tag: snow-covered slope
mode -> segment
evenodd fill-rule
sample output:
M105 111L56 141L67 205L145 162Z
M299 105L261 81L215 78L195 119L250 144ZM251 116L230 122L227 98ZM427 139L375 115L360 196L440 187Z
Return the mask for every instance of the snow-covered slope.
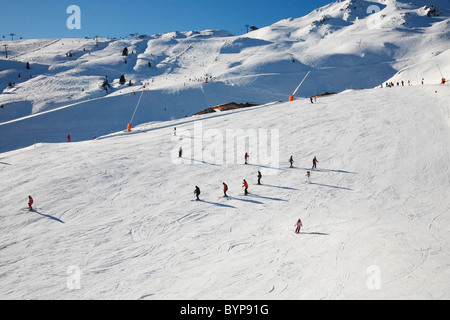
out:
M60 142L70 131L75 139L85 139L121 130L131 118L136 102L134 95L145 88L147 92L142 101L142 107L153 110L136 117L134 124L185 117L212 106L234 101L240 103L250 102L263 104L273 101L286 101L309 70L310 74L296 96L300 98L327 92L340 92L349 88L372 88L387 81L410 81L415 86L423 80L427 84L439 84L442 77L450 77L450 62L449 10L447 1L346 0L337 2L318 9L304 17L287 19L241 36L234 36L225 31L174 32L154 35L143 39L124 40L108 39L43 39L6 42L10 59L0 58L0 107L0 123L69 105L92 111L69 116L79 122L89 123L96 116L95 122L104 124L98 127L86 127L79 134L69 122L57 132L54 123L46 122L43 117L36 120L41 127L32 131L30 121L8 125L7 129L0 128L3 137L5 129L12 136L18 137L25 127L30 128L26 139L16 139L17 143L1 141L0 152L30 145L36 135L38 142ZM113 87L106 92L100 87L106 76ZM120 75L125 75L127 85L119 85ZM98 101L94 99L118 96L118 98ZM125 46L130 54L126 57L122 56ZM31 70L25 68L26 62L30 63ZM111 118L121 119L120 125ZM14 87L7 87L11 81ZM128 86L130 79L133 86Z
M450 158L448 104L448 87L426 85L353 91L318 99L315 104L305 101L289 102L139 126L131 133L112 134L93 141L52 144L39 143L27 148L2 154L0 158L0 297L4 299L345 299L450 299L450 217L449 186ZM224 143L230 133L238 133L260 132L248 165L243 165L238 142ZM318 171L312 171L312 184L304 183L314 155L319 158ZM25 210L28 194L35 198L36 212ZM201 202L192 201L195 184L202 188ZM241 186L244 178L250 183L250 196L244 197ZM298 217L302 219L304 227L300 235L293 234ZM269 161L264 162L260 147L269 144ZM222 182L228 183L230 199L222 199ZM184 149L183 163L179 163L177 152L181 145ZM263 173L262 186L256 185L257 170ZM288 168L289 155L294 155L295 169ZM271 133L266 141L264 132Z

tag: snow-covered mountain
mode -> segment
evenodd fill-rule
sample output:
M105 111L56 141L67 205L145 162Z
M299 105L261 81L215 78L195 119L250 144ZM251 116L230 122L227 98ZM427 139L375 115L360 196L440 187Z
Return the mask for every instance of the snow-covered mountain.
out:
M8 41L9 59L0 58L0 85L16 82L0 94L0 230L0 299L13 299L450 299L450 202L448 197L450 182L450 87L439 82L450 73L449 9L446 1L346 0L327 5L302 18L290 18L239 37L224 31L173 32L134 40L67 39ZM229 102L262 104L256 107L192 116L205 108ZM310 73L293 102L285 102L308 72ZM340 92L311 101L303 98L324 92ZM294 225L300 217L303 222L302 233L296 236ZM222 182L228 183L230 198L222 198ZM242 179L248 180L250 196L243 196ZM201 202L194 201L194 186L201 187ZM33 196L35 211L27 211L28 194ZM250 151L250 164L244 166L243 151ZM134 85L119 85L121 74ZM108 93L101 87L106 75L109 81ZM395 82L395 88L377 87L389 81ZM315 155L319 161L317 170L310 170ZM133 132L123 132L133 117ZM263 172L262 185L256 185L258 171ZM294 168L289 168L288 158L294 156ZM306 171L311 171L311 183L306 183ZM130 54L122 56L125 46ZM177 157L182 146L183 158ZM68 133L73 142L66 143Z
M307 72L312 71L296 96L305 97L327 92L339 92L351 88L372 88L387 81L420 83L423 78L426 84L440 83L442 77L450 74L450 60L449 11L447 1L346 0L334 3L316 10L305 17L287 19L241 36L234 36L225 31L175 32L134 40L90 39L62 39L7 41L9 59L0 58L0 107L0 123L73 104L84 111L68 117L87 124L80 133L77 127L68 122L62 136L58 129L59 139L63 139L65 131L73 133L74 139L81 140L120 130L131 118L136 102L134 94L145 87L147 91L134 124L184 117L213 106L234 101L238 103L262 103L287 100ZM30 145L36 136L39 141L60 141L55 135L55 122L44 125L51 130L36 130L25 140L11 146L0 143L0 151ZM106 76L112 87L107 92L101 87ZM94 120L102 125L85 127ZM126 81L125 86L118 83L123 74ZM125 47L129 56L122 56ZM8 125L7 132L15 129ZM31 70L25 68L28 61ZM28 129L33 124L25 123Z

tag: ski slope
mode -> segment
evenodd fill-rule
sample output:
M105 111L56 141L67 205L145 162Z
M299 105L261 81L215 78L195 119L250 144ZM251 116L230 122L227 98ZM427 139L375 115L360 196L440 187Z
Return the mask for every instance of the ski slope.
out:
M19 150L3 153L0 157L0 244L0 298L5 299L361 299L450 299L450 203L448 198L450 159L448 104L449 87L425 85L418 86L349 91L319 99L315 104L301 100L163 122L142 124L129 133L118 132L94 140L71 143L41 143ZM238 142L216 155L228 131L264 129L279 137L279 143L269 139L280 157L264 163L259 152L250 153L250 165L244 165L240 154L235 154L235 161L220 161L239 148ZM314 155L319 159L318 170L312 171L311 184L304 183ZM36 212L25 210L28 195L34 196ZM296 236L294 225L299 217L304 222L301 234ZM222 199L222 182L228 183L230 199ZM244 178L249 182L249 197L244 197L241 186ZM202 189L201 202L193 201L196 184ZM183 163L176 157L180 145L185 149ZM262 186L256 185L257 170L263 173ZM294 156L295 168L289 169L289 155Z

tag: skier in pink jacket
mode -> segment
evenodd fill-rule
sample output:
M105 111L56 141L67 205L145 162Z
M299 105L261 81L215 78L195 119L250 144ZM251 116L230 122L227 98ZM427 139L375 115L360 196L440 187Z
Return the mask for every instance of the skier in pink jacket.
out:
M299 234L302 226L302 222L301 219L298 219L297 223L294 225L297 227L295 231L296 234Z

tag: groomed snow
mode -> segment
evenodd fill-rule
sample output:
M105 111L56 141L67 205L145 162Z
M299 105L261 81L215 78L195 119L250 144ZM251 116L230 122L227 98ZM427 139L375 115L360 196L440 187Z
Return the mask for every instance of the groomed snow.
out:
M315 104L302 100L139 126L131 133L115 133L93 141L49 144L40 143L24 149L2 154L0 158L1 198L0 296L5 299L370 299L448 299L450 295L449 169L450 165L449 122L447 106L449 88L444 86L415 86L353 91L318 99ZM279 160L279 166L258 163L258 153L251 153L250 164L245 166L240 154L234 162L211 162L214 148L221 145L220 137L235 129L261 129L279 133ZM184 156L184 164L176 164L179 145L189 146L200 142L202 152ZM319 158L318 171L312 171L312 184L304 183L314 155ZM25 210L28 194L35 198L36 213ZM241 187L243 178L249 182L251 195L245 198ZM222 182L229 184L231 199L222 199ZM192 201L195 184L202 189L201 202ZM294 233L294 225L300 217L304 226L300 235ZM262 186L256 185L257 170L263 171ZM288 168L288 157L294 155L295 169ZM79 275L80 290L70 282Z

